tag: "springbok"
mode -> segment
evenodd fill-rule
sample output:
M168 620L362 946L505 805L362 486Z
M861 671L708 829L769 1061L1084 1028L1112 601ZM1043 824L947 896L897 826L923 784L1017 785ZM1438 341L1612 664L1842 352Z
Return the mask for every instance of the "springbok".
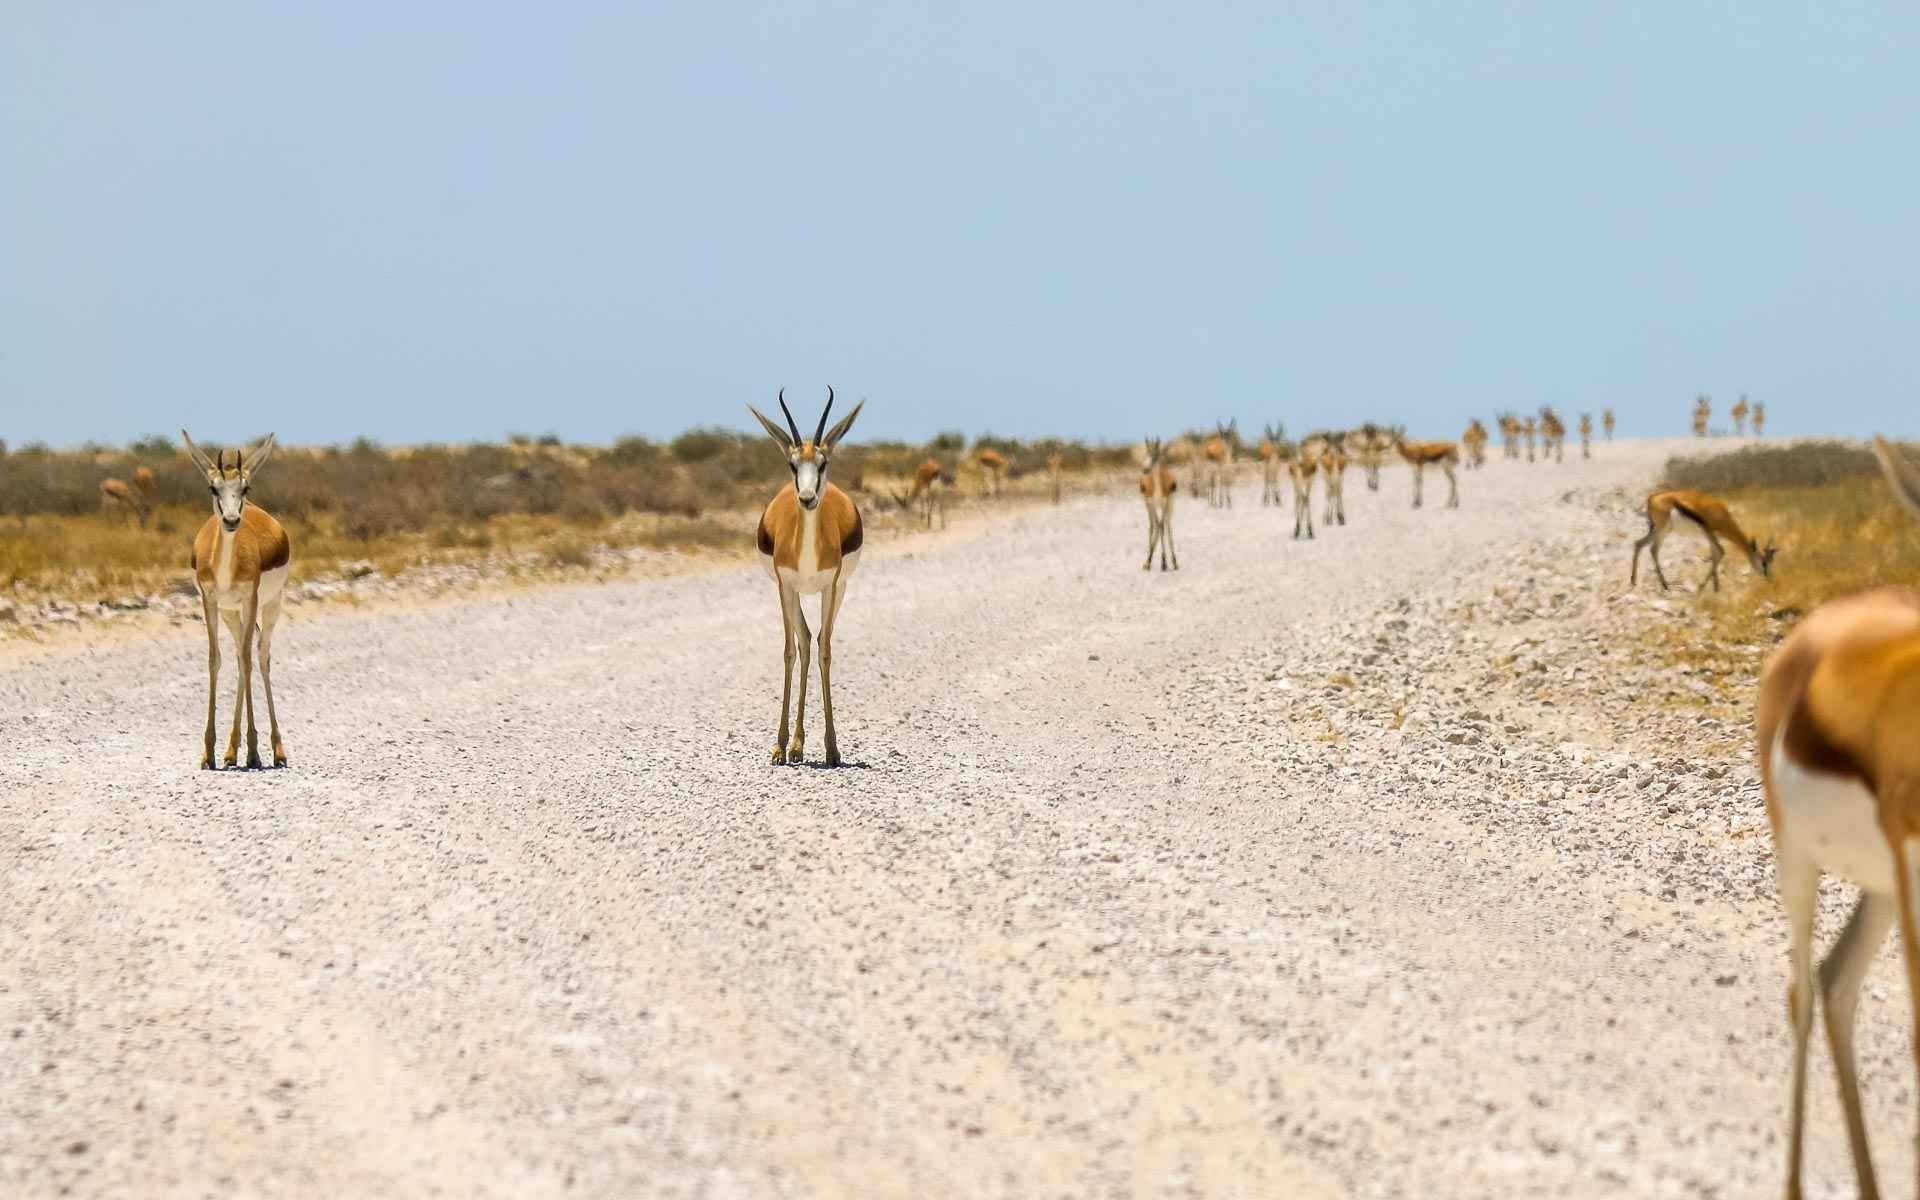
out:
M1761 673L1755 722L1756 750L1772 834L1778 884L1790 931L1787 998L1792 1040L1785 1196L1799 1198L1808 1046L1815 1003L1813 937L1821 876L1829 871L1856 884L1861 890L1848 922L1818 966L1817 980L1860 1197L1879 1195L1860 1101L1853 1034L1860 988L1880 945L1897 918L1907 980L1916 1069L1920 1069L1920 894L1916 886L1915 840L1920 834L1920 696L1920 591L1883 587L1826 602L1808 615L1768 658ZM1874 449L1898 500L1911 513L1920 517L1920 473L1878 437Z
M1145 463L1139 483L1139 489L1146 509L1149 532L1149 544L1142 570L1151 570L1156 547L1160 554L1160 570L1168 571L1170 558L1172 571L1179 569L1171 528L1173 505L1177 482L1173 471L1164 463L1165 449L1161 440L1149 438L1145 443Z
M1064 457L1058 450L1047 455L1046 463L1051 489L1052 503L1057 506L1062 500Z
M1423 503L1423 470L1429 465L1439 466L1449 483L1449 499L1444 507L1455 508L1459 507L1455 469L1459 460L1456 443L1444 441L1409 442L1396 430L1395 445L1401 457L1412 467L1414 482L1412 507L1421 508Z
M1295 527L1293 536L1296 540L1303 537L1314 539L1311 504L1311 486L1319 464L1318 456L1303 441L1294 451L1287 463L1294 499Z
M1744 436L1746 420L1749 412L1749 404L1746 396L1743 392L1736 403L1728 411L1734 423L1736 436Z
M1541 409L1540 426L1542 437L1542 460L1550 456L1557 462L1564 462L1564 444L1566 433L1566 427L1552 406L1545 406Z
M248 499L252 478L268 459L275 445L271 432L251 453L223 449L211 460L181 431L189 457L208 483L214 512L198 531L192 546L192 562L202 602L208 641L208 700L201 769L214 770L216 697L220 659L217 626L224 620L238 654L238 687L224 767L236 767L243 709L245 714L248 769L260 769L252 689L253 647L257 636L260 671L268 706L273 767L285 767L288 761L278 723L271 682L271 642L291 561L291 543L280 522Z
M1380 487L1380 473L1388 452L1394 447L1393 435L1375 423L1368 420L1353 434L1349 434L1347 440L1347 451L1362 464L1366 485L1370 491L1378 491Z
M1591 414L1583 412L1580 417L1578 428L1581 442L1582 459L1591 459L1591 443L1594 426Z
M1701 590L1710 582L1716 592L1720 590L1718 567L1725 553L1721 539L1728 539L1744 551L1752 568L1764 578L1770 578L1770 567L1777 550L1770 537L1765 548L1744 533L1726 505L1716 497L1694 490L1665 490L1652 493L1645 504L1649 530L1634 544L1629 586L1637 585L1637 567L1641 549L1647 548L1657 578L1663 590L1670 590L1658 557L1660 545L1670 531L1675 512L1697 527L1710 545L1709 574Z
M936 510L939 514L941 529L946 527L944 496L945 487L952 482L952 477L937 459L930 456L917 467L907 498L907 505L920 509L924 514L925 528L932 529Z
M1303 441L1301 453L1312 456L1323 478L1325 495L1324 524L1330 526L1336 524L1345 525L1343 486L1344 476L1349 460L1344 450L1344 437L1330 432L1320 432Z
M1502 412L1497 418L1503 440L1504 457L1509 460L1517 460L1520 456L1520 446L1522 427L1518 417L1511 412Z
M103 512L120 511L136 518L141 529L145 529L149 517L157 502L157 485L154 474L148 467L140 466L134 471L131 485L121 479L110 477L102 481L99 487Z
M1761 402L1757 402L1753 405L1752 412L1753 433L1756 438L1763 436L1763 432L1765 420L1765 405Z
M1603 408L1602 425L1607 442L1613 440L1616 425L1614 412L1611 407Z
M1522 431L1526 453L1526 461L1532 463L1536 461L1535 453L1537 426L1535 417L1529 416L1522 421Z
M777 397L788 427L784 431L749 404L749 410L782 450L793 477L765 508L757 528L757 546L764 567L777 586L783 621L783 696L773 764L804 762L804 714L813 635L805 620L801 596L821 595L820 668L826 766L840 765L831 694L830 670L834 624L849 580L857 566L863 541L863 522L857 508L847 494L825 478L830 456L864 407L864 400L829 431L825 429L834 396L831 387L813 439L804 441L780 390ZM795 655L799 658L799 696L793 707L792 739L788 742L788 719Z
M1470 422L1460 441L1465 448L1465 462L1467 467L1475 469L1484 468L1486 461L1485 447L1488 440L1488 431L1478 417L1470 418Z
M1703 437L1707 436L1711 413L1711 401L1709 395L1701 394L1696 399L1692 417L1692 430L1695 436Z
M1009 467L1009 460L998 450L989 446L977 448L974 458L983 475L983 485L986 496L997 498L1001 493L1005 476Z
M1277 428L1272 425L1265 426L1258 450L1263 472L1263 484L1262 505L1280 505L1282 501L1280 490L1280 478L1282 471L1280 448L1284 435L1284 423Z
M1203 449L1208 468L1208 488L1209 506L1216 508L1231 508L1231 475L1235 443L1237 439L1237 417L1224 425L1216 422L1216 433L1205 442Z

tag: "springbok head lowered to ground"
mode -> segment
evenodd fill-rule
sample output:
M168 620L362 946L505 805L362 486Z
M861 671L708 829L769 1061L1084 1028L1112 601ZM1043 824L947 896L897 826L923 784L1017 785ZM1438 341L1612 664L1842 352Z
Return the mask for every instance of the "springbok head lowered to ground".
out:
M749 404L749 410L782 449L792 473L797 497L802 508L811 511L817 506L824 491L829 458L834 448L851 427L864 405L864 401L828 432L825 425L835 396L830 386L827 401L811 440L802 439L798 427L784 401L784 388L778 394L778 400L789 429L783 430Z
M212 498L214 511L221 518L224 529L231 534L240 527L253 474L268 460L275 444L275 435L271 433L254 449L244 455L238 449L217 451L217 459L211 459L201 451L183 428L181 433L189 455L197 468L205 475Z

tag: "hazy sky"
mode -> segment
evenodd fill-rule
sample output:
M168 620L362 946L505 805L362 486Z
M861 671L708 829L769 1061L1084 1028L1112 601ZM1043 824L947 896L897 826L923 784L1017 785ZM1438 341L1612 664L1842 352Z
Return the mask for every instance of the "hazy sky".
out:
M859 433L919 438L939 428L1126 438L1237 415L1243 428L1392 419L1433 437L1501 407L1618 408L1626 433L1683 433L1693 393L1763 398L1779 432L1920 432L1920 6L1850 4L1047 4L151 4L11 1L0 6L0 438L65 444L189 426L214 441L275 427L286 440L451 440L550 430L579 441L714 422L739 426L784 383L807 421L827 383L871 401Z

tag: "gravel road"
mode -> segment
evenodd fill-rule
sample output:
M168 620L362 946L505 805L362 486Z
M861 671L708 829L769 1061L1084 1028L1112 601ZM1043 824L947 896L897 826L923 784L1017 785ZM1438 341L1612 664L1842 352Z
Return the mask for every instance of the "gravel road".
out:
M781 655L775 589L756 568L359 613L293 611L276 636L276 689L294 768L258 774L196 772L205 669L198 628L0 665L0 1191L10 1195L961 1197L1758 1195L1778 1189L1785 1083L1784 940L1740 729L1711 728L1684 762L1658 758L1645 726L1684 720L1586 696L1577 675L1607 672L1606 638L1565 595L1623 591L1622 494L1646 485L1672 444L1624 441L1560 468L1501 463L1461 477L1462 508L1409 511L1406 473L1348 486L1349 525L1294 543L1289 510L1260 508L1257 475L1243 474L1231 512L1183 501L1174 520L1183 571L1142 573L1144 515L1126 496L1016 513L991 532L871 546L841 615L834 668L844 770L770 768ZM1903 997L1888 953L1869 982L1861 1054L1884 1181L1911 1177ZM1846 1194L1850 1178L1830 1081L1813 1081L1813 1195ZM1553 658L1554 700L1480 678L1481 659L1509 644ZM1514 613L1512 588L1539 590L1538 612ZM1566 620L1513 624L1568 603Z

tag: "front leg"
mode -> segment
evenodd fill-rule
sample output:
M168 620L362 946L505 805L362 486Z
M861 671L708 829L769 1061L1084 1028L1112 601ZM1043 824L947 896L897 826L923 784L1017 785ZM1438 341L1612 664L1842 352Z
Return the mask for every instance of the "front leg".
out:
M791 690L795 652L793 637L793 607L795 603L784 584L777 584L783 624L783 676L782 703L775 746L772 751L772 761L775 766L785 763L786 748L789 732L788 714L791 698Z
M793 730L786 757L787 765L798 765L804 761L804 742L805 704L812 658L812 632L806 621L801 599L797 592L792 593L793 623L798 654L798 687L793 716Z
M210 595L202 590L203 610L208 640L208 693L203 756L199 766L204 770L215 770L217 681L220 664L220 655L218 647L218 617L216 607Z

